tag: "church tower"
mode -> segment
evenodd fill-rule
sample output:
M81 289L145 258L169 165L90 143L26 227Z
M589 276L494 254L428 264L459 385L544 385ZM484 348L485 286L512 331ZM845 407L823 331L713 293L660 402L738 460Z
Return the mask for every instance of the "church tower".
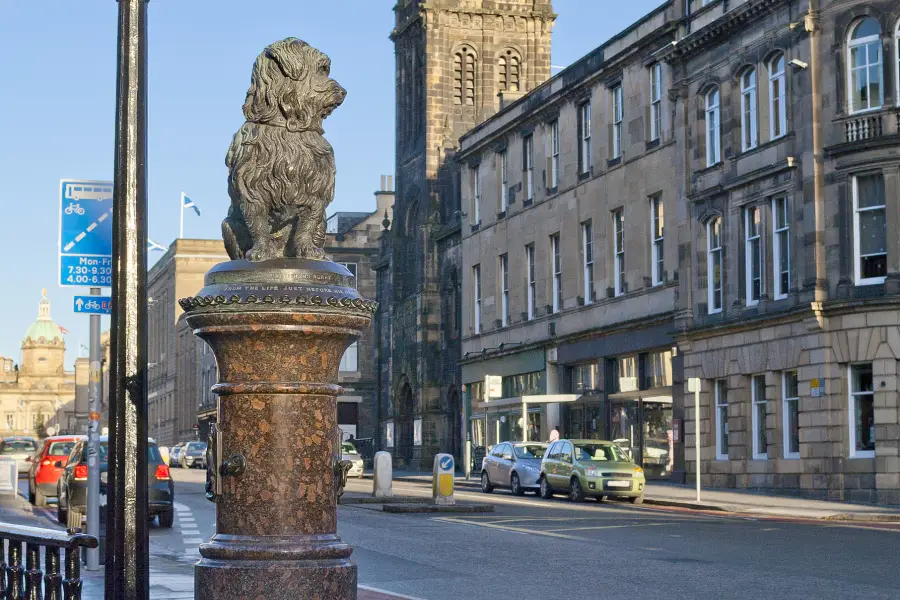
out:
M380 310L375 320L378 343L380 448L392 451L398 466L430 470L435 452L449 452L461 460L462 442L460 371L460 233L463 220L460 205L458 166L454 158L460 136L549 78L551 30L555 17L549 0L399 0L394 9L397 21L390 37L395 45L396 71L396 197L393 220L382 244L380 260L376 264Z

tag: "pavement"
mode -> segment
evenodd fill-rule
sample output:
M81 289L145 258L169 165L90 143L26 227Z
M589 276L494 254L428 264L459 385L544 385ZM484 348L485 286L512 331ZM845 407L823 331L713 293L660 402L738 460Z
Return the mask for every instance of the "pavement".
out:
M649 481L645 489L645 504L656 506L706 511L716 511L739 514L778 517L831 520L900 522L900 506L889 506L856 504L779 496L736 490L702 489L698 503L696 487L665 482ZM431 484L432 473L394 471L394 481L401 481ZM474 475L467 480L464 476L455 477L455 488L480 490L480 480Z

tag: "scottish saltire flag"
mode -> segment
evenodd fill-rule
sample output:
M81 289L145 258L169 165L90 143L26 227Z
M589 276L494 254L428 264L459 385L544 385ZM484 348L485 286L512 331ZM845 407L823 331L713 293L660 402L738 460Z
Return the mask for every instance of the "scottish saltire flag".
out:
M147 251L167 251L168 247L155 242L148 238L148 242Z
M200 208L182 192L181 197L182 195L182 210L186 208L192 208L197 215L200 216L201 212Z

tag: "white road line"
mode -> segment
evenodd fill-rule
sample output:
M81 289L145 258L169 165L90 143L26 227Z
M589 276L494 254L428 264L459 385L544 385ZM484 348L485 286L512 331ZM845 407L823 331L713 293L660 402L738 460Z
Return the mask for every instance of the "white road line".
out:
M204 540L200 538L185 538L182 542L186 545L198 545L204 543Z
M358 589L365 590L388 595L405 600L424 600L417 597L399 594L386 590L368 586L362 585L358 585Z

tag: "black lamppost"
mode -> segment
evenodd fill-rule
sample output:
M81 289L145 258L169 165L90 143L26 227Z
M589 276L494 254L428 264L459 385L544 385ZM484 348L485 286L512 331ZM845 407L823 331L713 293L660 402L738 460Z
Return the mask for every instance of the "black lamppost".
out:
M147 120L147 43L146 36L147 0L118 0L117 79L115 141L112 288L113 308L110 341L109 439L108 500L105 600L147 600L149 596L149 556L147 490L147 343L146 298L147 198L146 188Z

